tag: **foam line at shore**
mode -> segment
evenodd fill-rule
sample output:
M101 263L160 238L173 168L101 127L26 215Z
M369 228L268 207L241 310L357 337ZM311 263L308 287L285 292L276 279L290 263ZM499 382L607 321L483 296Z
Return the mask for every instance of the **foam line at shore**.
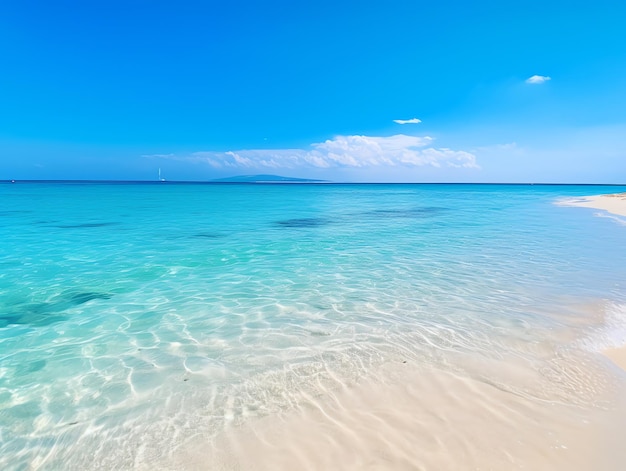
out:
M584 207L607 211L609 213L621 216L626 216L626 192L622 193L589 196L580 198L576 198L561 200L557 203L562 205ZM626 371L626 346L622 345L604 350L604 354L615 364Z

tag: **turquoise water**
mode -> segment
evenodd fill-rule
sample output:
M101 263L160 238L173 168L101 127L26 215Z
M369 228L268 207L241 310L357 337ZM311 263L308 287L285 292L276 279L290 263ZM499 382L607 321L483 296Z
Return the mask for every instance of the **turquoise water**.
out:
M567 381L555 381L554 358L626 343L626 219L591 209L558 206L555 202L566 197L626 191L626 187L466 185L303 185L91 184L0 184L0 469L80 469L86 467L124 468L160 459L196 436L211 438L229 425L298 407L298 399L375 373L379 365L405 359L472 375L488 375L456 360L459 354L497 359L512 355L544 372L535 386L501 385L537 400L588 401L589 377L572 371Z

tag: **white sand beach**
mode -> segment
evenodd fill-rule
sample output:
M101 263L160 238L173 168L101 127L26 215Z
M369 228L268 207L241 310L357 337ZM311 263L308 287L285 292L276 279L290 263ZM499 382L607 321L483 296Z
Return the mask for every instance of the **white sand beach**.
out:
M616 194L596 195L562 201L562 204L570 206L575 206L591 208L603 210L617 215L626 216L626 193L618 193Z
M619 470L626 459L626 451L620 444L620 428L626 418L626 401L618 374L614 385L609 376L601 374L588 382L579 392L581 401L564 401L557 397L539 399L535 389L538 372L533 372L512 360L502 383L408 363L388 365L377 379L329 391L321 397L309 397L298 410L276 417L268 417L230 428L211 446L200 437L181 449L168 466L188 470L222 469L289 470L293 469L384 470L413 470L522 469L545 470L563 469L584 471L592 469ZM515 392L507 387L508 381L527 386ZM491 367L482 363L478 370Z

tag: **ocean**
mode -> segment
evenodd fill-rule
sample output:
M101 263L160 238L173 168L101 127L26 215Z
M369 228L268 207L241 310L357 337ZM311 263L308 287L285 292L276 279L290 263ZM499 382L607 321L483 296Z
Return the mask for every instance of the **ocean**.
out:
M178 469L203 467L184 456L212 455L223 434L290 417L362 384L376 384L389 368L410 367L413 376L433 371L476 382L537 407L554 403L579 410L612 410L611 398L625 391L623 374L599 353L626 344L626 218L596 210L558 205L563 198L626 191L626 187L541 185L65 183L0 183L0 469ZM420 402L419 381L412 390L414 401ZM462 437L471 457L473 437Z

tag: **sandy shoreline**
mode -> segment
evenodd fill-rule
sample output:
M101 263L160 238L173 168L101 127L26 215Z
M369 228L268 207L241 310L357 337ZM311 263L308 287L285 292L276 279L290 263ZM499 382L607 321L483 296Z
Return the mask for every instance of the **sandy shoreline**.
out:
M588 404L577 404L557 399L539 401L530 390L513 393L502 384L449 371L438 370L410 363L388 365L377 379L326 393L320 397L310 397L296 410L278 417L266 417L239 427L230 428L214 443L208 444L201 437L189 444L167 464L172 468L192 470L223 469L289 470L294 469L384 470L391 469L406 470L527 469L542 470L565 469L579 471L594 469L616 470L622 468L626 453L619 441L621 428L626 415L626 398L618 387L600 388L590 383L595 399Z
M559 202L568 206L575 206L603 210L616 215L626 216L626 192L622 193L599 195L589 196L578 198L569 199ZM626 370L626 346L622 347L609 349L603 352L612 362L622 369Z
M626 193L619 193L615 194L599 195L568 199L561 202L563 205L572 206L584 207L603 210L616 215L626 216Z
M191 443L172 458L171 464L186 469L255 469L259 470L322 469L354 470L359 469L440 469L453 470L476 469L518 469L586 471L592 469L618 470L623 468L626 452L620 441L626 419L626 385L624 375L608 368L603 373L596 368L592 355L578 358L588 376L586 381L571 386L578 390L569 398L537 394L537 371L503 359L497 370L507 371L507 375L479 374L493 366L487 363L476 369L477 375L433 369L413 364L387 365L381 378L306 399L296 410L278 417L267 417L226 431L210 447L201 439ZM567 199L557 204L597 209L626 217L626 193ZM616 366L626 372L626 345L601 352ZM556 383L566 382L575 362L569 365L555 365Z

